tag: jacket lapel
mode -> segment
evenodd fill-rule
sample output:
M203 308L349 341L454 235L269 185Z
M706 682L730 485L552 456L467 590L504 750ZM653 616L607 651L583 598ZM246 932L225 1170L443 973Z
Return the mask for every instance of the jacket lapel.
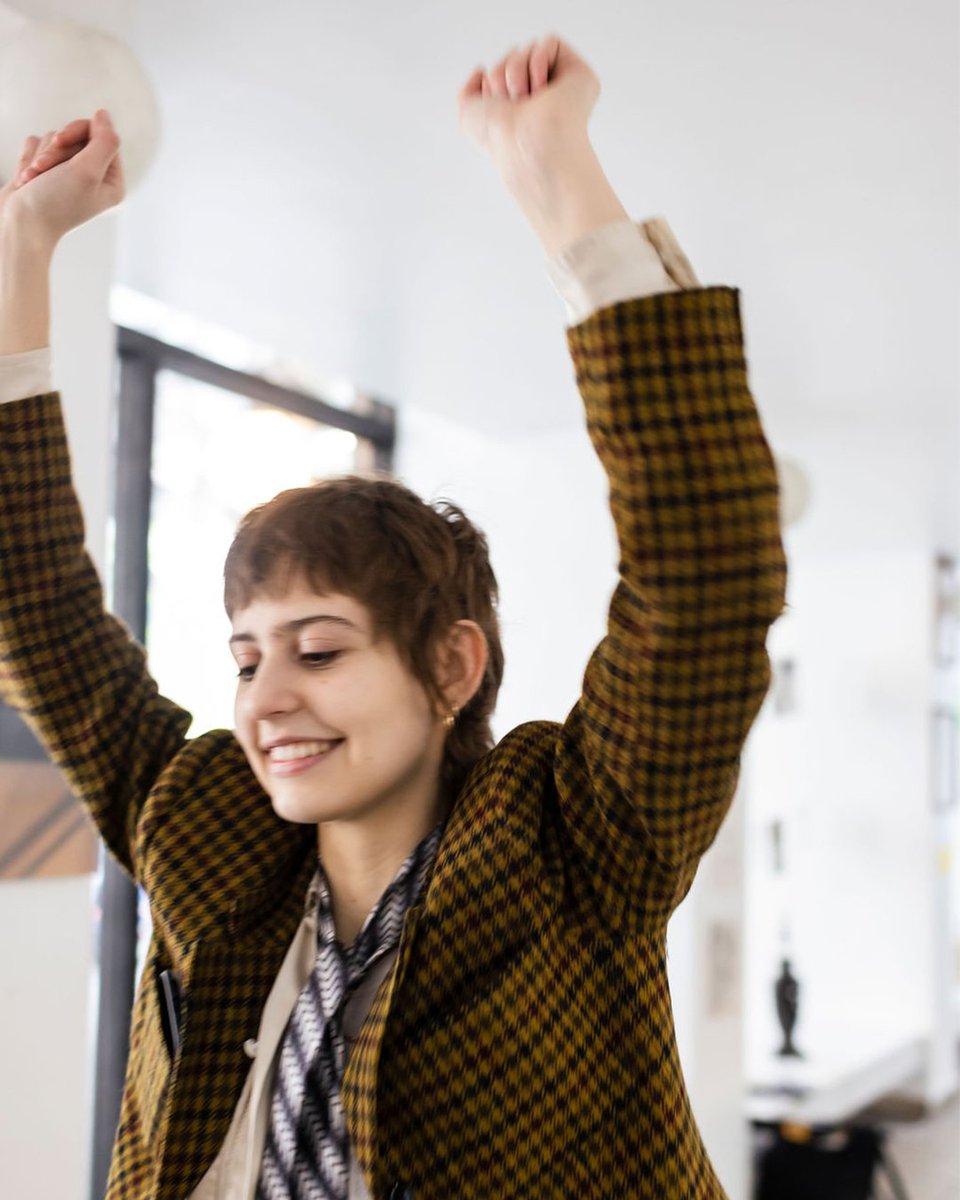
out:
M183 958L184 1014L181 1052L173 1067L167 1111L158 1131L161 1164L157 1200L180 1200L196 1186L219 1151L229 1127L249 1066L242 1044L257 1035L263 1008L303 914L304 898L316 865L310 856L303 863L278 905L264 894L249 896L234 906L234 919L220 936L199 940ZM195 1082L193 1088L178 1085L179 1080Z
M395 964L380 985L350 1056L341 1093L346 1123L362 1170L372 1197L377 1200L384 1194L389 1182L386 1173L386 1164L378 1153L377 1138L377 1085L380 1057L385 1031L396 991L406 972L412 946L422 914L422 904L409 909L405 917Z

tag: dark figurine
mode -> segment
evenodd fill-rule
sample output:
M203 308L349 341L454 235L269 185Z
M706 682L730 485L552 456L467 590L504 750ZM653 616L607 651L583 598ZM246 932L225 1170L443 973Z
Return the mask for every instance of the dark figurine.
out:
M793 1042L792 1037L797 1018L799 999L799 982L791 972L789 959L783 959L781 973L775 984L775 993L778 1018L784 1034L784 1042L777 1054L784 1057L803 1057Z

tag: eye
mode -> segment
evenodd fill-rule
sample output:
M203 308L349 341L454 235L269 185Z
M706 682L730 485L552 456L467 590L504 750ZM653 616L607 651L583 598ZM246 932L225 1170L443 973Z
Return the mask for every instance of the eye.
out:
M300 657L302 662L309 666L316 667L320 667L330 665L340 654L339 650L325 651L303 652Z
M237 673L237 678L244 681L250 680L253 676L255 669L255 664L247 664L245 665L241 665Z

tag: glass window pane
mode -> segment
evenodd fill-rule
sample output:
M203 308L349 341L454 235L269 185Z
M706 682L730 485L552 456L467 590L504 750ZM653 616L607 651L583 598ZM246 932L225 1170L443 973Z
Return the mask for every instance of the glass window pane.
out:
M158 373L152 467L153 494L149 540L149 576L147 642L151 668L161 690L193 713L192 735L217 727L231 728L236 669L226 644L230 632L222 601L222 565L237 525L246 511L283 490L355 470L359 440L352 434L166 370Z

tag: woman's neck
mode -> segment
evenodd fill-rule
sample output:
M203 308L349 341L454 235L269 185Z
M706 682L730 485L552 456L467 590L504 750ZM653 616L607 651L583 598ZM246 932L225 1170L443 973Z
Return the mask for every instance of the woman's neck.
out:
M399 808L386 815L377 814L376 819L328 822L318 826L318 842L320 855L330 892L334 924L338 940L345 948L351 945L378 901L396 876L403 863L443 816L443 806L439 794L434 802L408 810Z

